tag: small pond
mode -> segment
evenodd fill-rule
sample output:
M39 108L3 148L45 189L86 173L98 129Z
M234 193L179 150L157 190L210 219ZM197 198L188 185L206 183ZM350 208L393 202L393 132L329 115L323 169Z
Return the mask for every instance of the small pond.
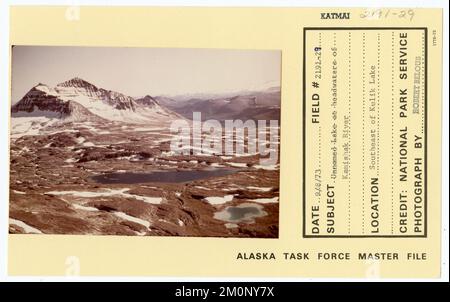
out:
M228 207L221 211L215 213L213 218L227 222L240 223L238 222L254 223L254 218L266 216L268 214L263 210L263 206L256 204L249 203L245 203L237 206L232 206Z

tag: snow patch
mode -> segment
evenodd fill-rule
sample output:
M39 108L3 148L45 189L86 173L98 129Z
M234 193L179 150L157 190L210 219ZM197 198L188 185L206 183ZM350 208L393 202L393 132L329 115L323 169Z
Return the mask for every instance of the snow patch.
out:
M85 142L84 141L83 146L88 147L93 147L96 145L94 143L90 142Z
M246 168L247 166L247 164L245 163L236 163L231 162L227 163L227 164L233 167Z
M18 226L19 227L23 228L26 233L29 234L41 234L43 233L39 230L27 224L22 221L10 218L9 220L9 224Z
M145 226L148 230L150 227L150 222L147 221L133 216L131 216L123 212L114 212L114 215L122 219L137 223L138 224Z
M254 165L253 168L266 170L275 171L273 170L278 170L278 165Z
M209 203L213 205L217 205L226 203L232 201L234 197L234 195L225 195L227 196L219 197L208 197L204 199Z
M269 203L278 203L279 201L279 197L274 197L272 198L266 198L252 199L249 201L260 203L264 203L262 204Z
M57 119L53 119L43 116L32 116L28 117L11 117L11 138L15 139L20 138L27 135L39 135L40 131L44 128L51 125L57 121Z
M247 189L254 191L264 192L268 192L273 188L271 187L258 187L248 186Z
M226 223L225 226L227 229L238 228L238 225L234 223Z
M195 188L203 190L210 190L212 189L201 186L195 186Z
M22 195L26 195L26 193L21 191L13 190L13 193Z
M71 195L77 197L87 198L106 197L111 197L118 196L126 198L131 198L151 204L159 204L163 201L161 197L150 197L131 194L125 193L131 189L125 188L116 190L112 189L107 189L103 192L81 191L53 191L45 193L47 195Z
M86 140L86 138L80 136L80 138L79 136L76 140L78 144L81 144L85 142Z
M87 211L95 212L100 211L97 208L93 207L88 207L77 204L72 204L72 206L76 209Z

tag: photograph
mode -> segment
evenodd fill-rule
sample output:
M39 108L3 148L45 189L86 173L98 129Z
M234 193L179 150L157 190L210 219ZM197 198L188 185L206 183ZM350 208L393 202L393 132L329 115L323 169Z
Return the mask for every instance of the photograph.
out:
M281 68L281 50L106 47L13 45L11 52L10 177L9 234L40 234L219 237L278 238L279 226Z

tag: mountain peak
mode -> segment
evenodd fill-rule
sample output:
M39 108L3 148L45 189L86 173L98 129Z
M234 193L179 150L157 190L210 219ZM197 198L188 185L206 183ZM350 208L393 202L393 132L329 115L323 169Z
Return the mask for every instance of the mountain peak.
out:
M149 99L154 100L154 98L153 97L149 95L145 95L143 99L147 99L151 100Z
M147 95L143 97L135 100L138 104L149 106L159 105L159 102L153 97L149 95Z
M46 93L50 93L50 89L51 90L49 86L45 84L41 83L39 83L33 87L32 90L35 89L33 90L38 90Z
M97 88L96 86L88 82L83 79L78 77L75 77L71 79L61 83L56 86L61 87L85 87Z

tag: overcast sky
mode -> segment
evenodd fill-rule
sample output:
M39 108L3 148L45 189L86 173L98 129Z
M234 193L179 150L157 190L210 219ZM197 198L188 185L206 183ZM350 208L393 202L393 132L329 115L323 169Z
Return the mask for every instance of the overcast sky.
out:
M147 48L74 47L36 46L13 46L12 66L12 103L19 101L31 88L39 83L43 83L53 87L57 84L75 77L79 77L99 87L120 92L135 97L149 94L154 96L161 95L172 95L196 93L217 93L244 90L260 87L272 82L279 85L281 73L281 51L255 50L181 49Z

